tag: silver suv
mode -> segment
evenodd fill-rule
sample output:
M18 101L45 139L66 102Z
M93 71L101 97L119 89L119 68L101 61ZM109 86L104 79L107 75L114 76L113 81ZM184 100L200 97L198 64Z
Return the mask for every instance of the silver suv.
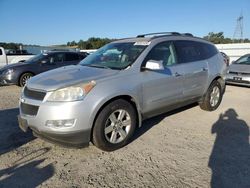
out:
M43 73L30 79L24 88L20 100L19 127L26 132L30 128L35 136L58 143L79 146L87 144L91 141L94 145L103 150L110 151L117 149L127 144L133 135L136 128L141 126L142 120L180 107L191 103L198 102L201 108L208 111L213 111L220 105L225 88L225 81L226 65L221 55L213 44L190 34L173 33L157 33L140 35L135 38L122 39L108 44L92 54L75 66L68 66Z

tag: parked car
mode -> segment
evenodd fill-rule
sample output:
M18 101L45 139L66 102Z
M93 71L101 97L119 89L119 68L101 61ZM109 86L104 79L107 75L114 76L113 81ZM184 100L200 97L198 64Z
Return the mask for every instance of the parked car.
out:
M27 80L31 78L33 76L49 70L55 69L61 67L69 65L74 65L78 64L81 60L85 58L87 54L72 52L58 51L54 51L52 52L44 53L37 55L30 59L24 62L8 65L0 69L0 85L9 85L14 84L18 85L22 87L26 84Z
M200 38L174 32L175 33L147 34L132 38L115 41L106 45L80 62L78 66L69 66L44 73L31 78L28 82L21 95L19 122L20 128L25 131L31 129L36 136L58 143L77 146L87 144L91 141L100 149L110 151L117 149L127 144L133 135L136 128L141 126L143 120L197 101L202 109L209 111L217 109L221 102L225 88L226 65L221 55L213 44Z
M250 86L250 54L247 54L241 57L237 60L232 63L229 67L228 73L226 77L226 83L231 84L246 86Z
M6 50L2 47L0 47L0 67L2 67L9 64L12 64L20 62L24 62L24 61L29 59L34 56L33 54L29 53L25 50Z
M225 62L227 66L229 66L230 60L229 56L223 52L220 52L223 57Z

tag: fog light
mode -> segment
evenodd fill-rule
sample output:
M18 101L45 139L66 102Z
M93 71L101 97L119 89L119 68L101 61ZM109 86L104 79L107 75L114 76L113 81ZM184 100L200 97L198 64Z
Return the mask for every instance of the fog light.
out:
M75 125L75 121L77 120L73 119L68 119L66 120L47 120L46 122L46 126L56 128L69 128L74 126Z

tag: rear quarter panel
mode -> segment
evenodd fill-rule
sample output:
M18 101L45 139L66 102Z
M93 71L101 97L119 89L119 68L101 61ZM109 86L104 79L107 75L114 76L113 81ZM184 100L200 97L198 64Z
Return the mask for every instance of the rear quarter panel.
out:
M225 64L222 56L218 53L217 54L207 60L208 64L208 68L209 74L207 86L207 90L213 80L217 77L221 77L223 81L223 84L225 84L225 79L227 68L226 64Z

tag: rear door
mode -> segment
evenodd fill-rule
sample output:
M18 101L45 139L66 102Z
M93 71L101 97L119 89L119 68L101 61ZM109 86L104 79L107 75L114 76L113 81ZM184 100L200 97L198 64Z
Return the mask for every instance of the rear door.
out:
M180 70L180 74L185 77L184 78L183 89L183 100L185 100L194 99L203 95L204 94L208 78L208 63L203 53L201 44L200 42L184 40L179 40L181 41L175 41L174 43L177 55L178 58L177 58Z
M176 56L174 48L173 43L168 41L169 42L163 42L154 46L145 59L142 66L145 66L146 62L150 60L158 61L162 61L164 66L164 70L146 70L141 73L143 82L142 88L143 100L143 111L144 115L148 116L164 112L166 108L179 102L182 97L183 83L183 77L179 75L179 67L176 63Z

